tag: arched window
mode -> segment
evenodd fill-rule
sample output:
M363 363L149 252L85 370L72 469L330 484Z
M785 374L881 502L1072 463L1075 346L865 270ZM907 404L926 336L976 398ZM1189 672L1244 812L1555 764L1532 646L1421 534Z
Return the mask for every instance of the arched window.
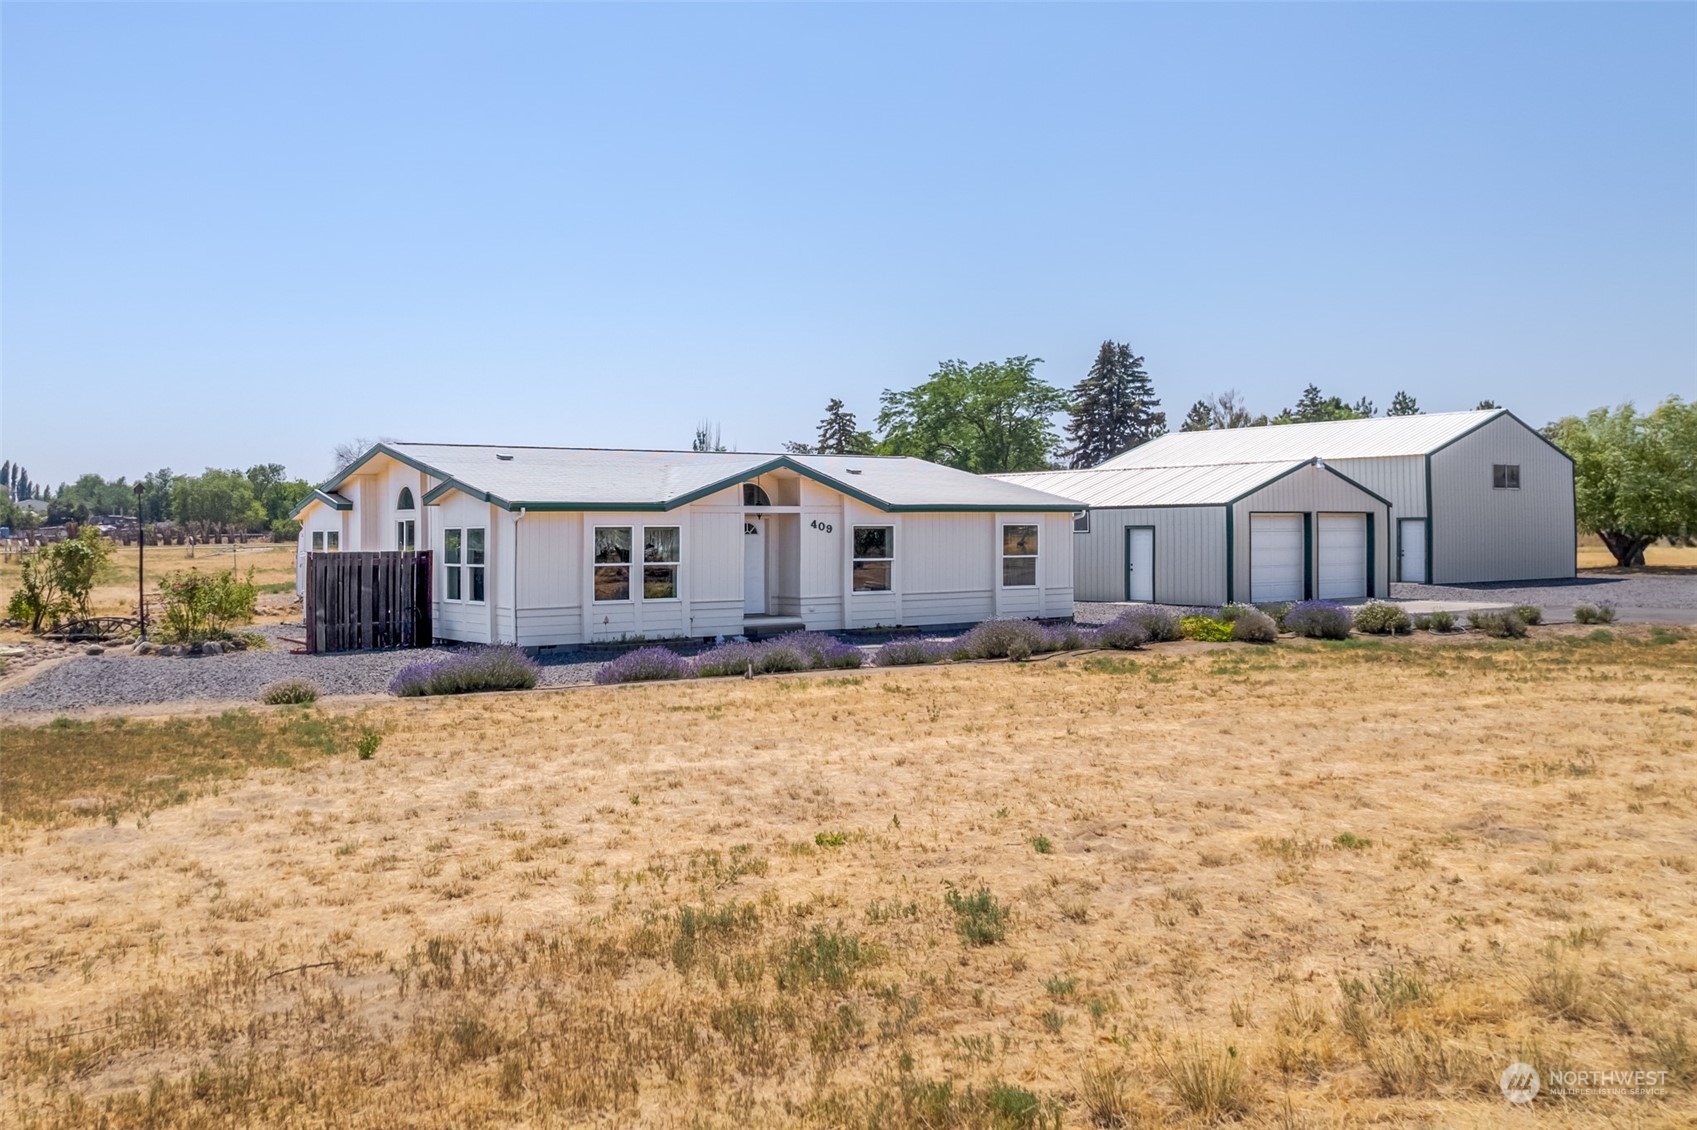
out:
M415 509L414 497L409 487L403 487L400 492L397 504L397 510L411 510Z
M396 519L396 550L403 552L416 552L416 519L409 517ZM415 510L414 496L409 487L402 487L397 502L397 512L411 512Z
M756 483L744 483L743 488L744 506L768 506L772 505L768 496L764 489Z

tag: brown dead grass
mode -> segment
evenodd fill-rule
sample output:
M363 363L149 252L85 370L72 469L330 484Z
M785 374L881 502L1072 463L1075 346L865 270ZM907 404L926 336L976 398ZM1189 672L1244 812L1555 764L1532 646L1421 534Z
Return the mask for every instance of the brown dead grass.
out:
M1144 1125L1223 1118L1259 1126L1498 1126L1511 1115L1494 1082L1506 1064L1671 1072L1665 1097L1538 1098L1533 1116L1568 1126L1689 1124L1697 1024L1697 641L1662 629L1498 643L1245 647L1087 663L990 665L380 704L356 716L386 733L373 761L343 753L229 779L161 808L144 794L119 820L51 814L0 831L6 914L0 929L0 1120L23 1126L399 1125L906 1126ZM260 728L297 716L349 720L326 708L254 713ZM12 773L31 735L8 729L0 772ZM216 718L123 727L190 725L216 743ZM1005 908L1005 936L969 928Z
M148 546L145 559L151 614L157 614L157 579L169 573L194 569L204 572L227 571L235 565L244 576L251 567L263 595L267 587L277 589L287 585L287 593L266 595L292 595L295 579L295 543L251 542L245 545L203 545L192 548L185 546ZM137 547L114 545L111 560L99 579L90 599L91 613L104 616L134 616L136 611L137 567ZM21 556L15 553L0 557L0 609L4 608L21 576ZM260 599L261 613L278 608L280 601Z
M1679 572L1697 572L1697 547L1658 544L1647 548L1645 555L1645 568L1650 571ZM1577 556L1578 568L1586 570L1603 570L1625 573L1630 571L1619 569L1612 554L1594 537L1580 539Z

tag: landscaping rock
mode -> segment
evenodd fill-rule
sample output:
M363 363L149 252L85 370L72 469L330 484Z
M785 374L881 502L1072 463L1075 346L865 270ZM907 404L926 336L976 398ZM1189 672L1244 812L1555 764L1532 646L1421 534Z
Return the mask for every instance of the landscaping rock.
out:
M218 641L206 641L199 645L200 650L200 654L207 656L216 656L223 654L223 647Z
M143 640L135 644L132 650L133 654L145 656L154 654L159 650L157 646L151 642Z
M96 645L91 645L85 648L85 655L98 657L105 654L105 650L102 646Z

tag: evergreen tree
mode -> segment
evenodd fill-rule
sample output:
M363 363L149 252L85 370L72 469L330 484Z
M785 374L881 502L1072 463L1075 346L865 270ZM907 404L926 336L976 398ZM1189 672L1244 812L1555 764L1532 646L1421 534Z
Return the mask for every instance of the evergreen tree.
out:
M1476 411L1501 409L1501 406L1494 401L1489 399L1485 399L1480 401L1476 406Z
M1150 378L1143 368L1143 358L1132 353L1128 344L1104 341L1087 376L1074 387L1066 431L1073 444L1066 453L1072 468L1093 467L1122 452L1167 432L1165 413L1157 411L1160 405Z
M1284 424L1359 419L1371 417L1376 411L1372 402L1364 396L1353 405L1345 404L1339 396L1326 396L1315 384L1308 384L1294 408L1287 408L1270 422L1274 424Z
M1214 416L1211 405L1207 399L1202 399L1195 402L1187 414L1179 430L1185 432L1204 431L1212 429Z
M817 440L814 450L818 453L840 455L869 453L874 446L870 433L860 430L854 413L847 411L841 399L833 398L827 403L826 416L819 424Z
M1422 414L1418 406L1415 398L1404 391L1399 390L1395 395L1391 406L1387 413L1388 416L1396 417Z

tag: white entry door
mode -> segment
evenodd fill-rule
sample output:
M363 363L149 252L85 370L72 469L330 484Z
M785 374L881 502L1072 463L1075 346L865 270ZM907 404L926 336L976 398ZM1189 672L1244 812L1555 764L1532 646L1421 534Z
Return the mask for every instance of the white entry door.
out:
M1342 600L1364 598L1368 590L1366 516L1357 514L1320 514L1318 518L1317 543L1318 575L1316 594L1321 599Z
M1305 557L1303 516L1299 514L1255 514L1250 517L1250 600L1255 603L1301 601L1305 595L1304 575Z
M1155 598L1154 591L1154 529L1147 527L1131 527L1126 530L1126 600L1137 602L1153 602Z
M766 613L766 539L765 521L757 519L745 519L744 548L745 561L744 574L744 593L745 615Z
M1411 583L1427 583L1426 572L1426 527L1424 519L1401 519L1399 525L1399 580Z

